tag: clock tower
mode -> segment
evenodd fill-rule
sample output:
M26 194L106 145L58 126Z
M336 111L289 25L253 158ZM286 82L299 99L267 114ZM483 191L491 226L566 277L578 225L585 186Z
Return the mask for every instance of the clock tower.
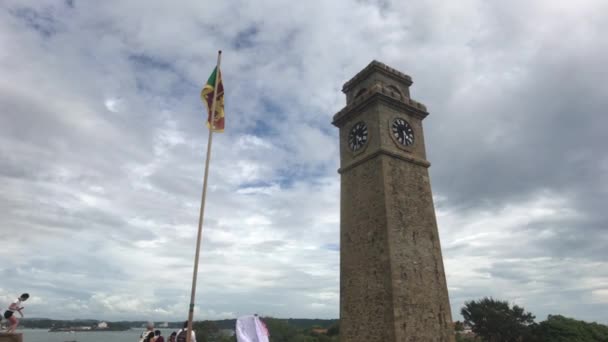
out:
M381 342L422 341L453 342L454 338L449 301L428 170L430 164L426 158L422 120L429 114L424 105L411 99L409 91L412 81L411 77L374 60L342 87L348 101L346 106L334 116L333 123L340 131L341 218L340 311L340 335L343 342Z

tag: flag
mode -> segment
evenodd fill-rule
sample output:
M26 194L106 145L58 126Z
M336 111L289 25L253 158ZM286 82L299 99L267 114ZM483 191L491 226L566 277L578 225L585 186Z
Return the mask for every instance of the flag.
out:
M216 67L209 78L206 85L204 87L201 92L201 98L206 105L207 106L208 114L207 126L215 132L224 132L224 90L221 75L221 71ZM216 99L214 123L211 125L212 115L212 107L214 94ZM217 90L214 92L214 88L216 83L216 77L220 77L217 81Z

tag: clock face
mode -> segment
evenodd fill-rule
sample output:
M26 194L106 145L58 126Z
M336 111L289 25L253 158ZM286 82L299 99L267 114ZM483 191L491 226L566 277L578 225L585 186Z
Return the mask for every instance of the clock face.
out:
M351 150L355 152L361 149L366 143L368 139L368 131L367 127L364 122L357 122L352 128L349 134L348 142Z
M394 137L400 144L404 146L408 146L413 145L414 141L414 134L413 130L407 121L401 118L397 118L393 120L391 127L392 133Z

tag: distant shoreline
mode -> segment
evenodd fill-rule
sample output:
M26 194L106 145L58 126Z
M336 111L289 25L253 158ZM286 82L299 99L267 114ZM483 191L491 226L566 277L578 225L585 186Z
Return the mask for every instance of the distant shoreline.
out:
M110 328L104 329L94 329L72 328L52 328L47 330L49 331L47 332L69 332L67 333L74 332L101 332L122 331L128 331L134 329L132 328L118 328L114 329Z

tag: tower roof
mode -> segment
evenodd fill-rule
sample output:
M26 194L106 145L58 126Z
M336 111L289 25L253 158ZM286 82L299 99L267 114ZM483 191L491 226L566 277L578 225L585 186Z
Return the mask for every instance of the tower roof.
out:
M366 78L371 74L375 72L379 72L384 74L389 77L393 78L398 81L406 83L409 87L413 83L411 77L383 63L376 60L371 61L365 68L358 73L352 78L343 85L342 91L345 92L349 91L353 86Z

